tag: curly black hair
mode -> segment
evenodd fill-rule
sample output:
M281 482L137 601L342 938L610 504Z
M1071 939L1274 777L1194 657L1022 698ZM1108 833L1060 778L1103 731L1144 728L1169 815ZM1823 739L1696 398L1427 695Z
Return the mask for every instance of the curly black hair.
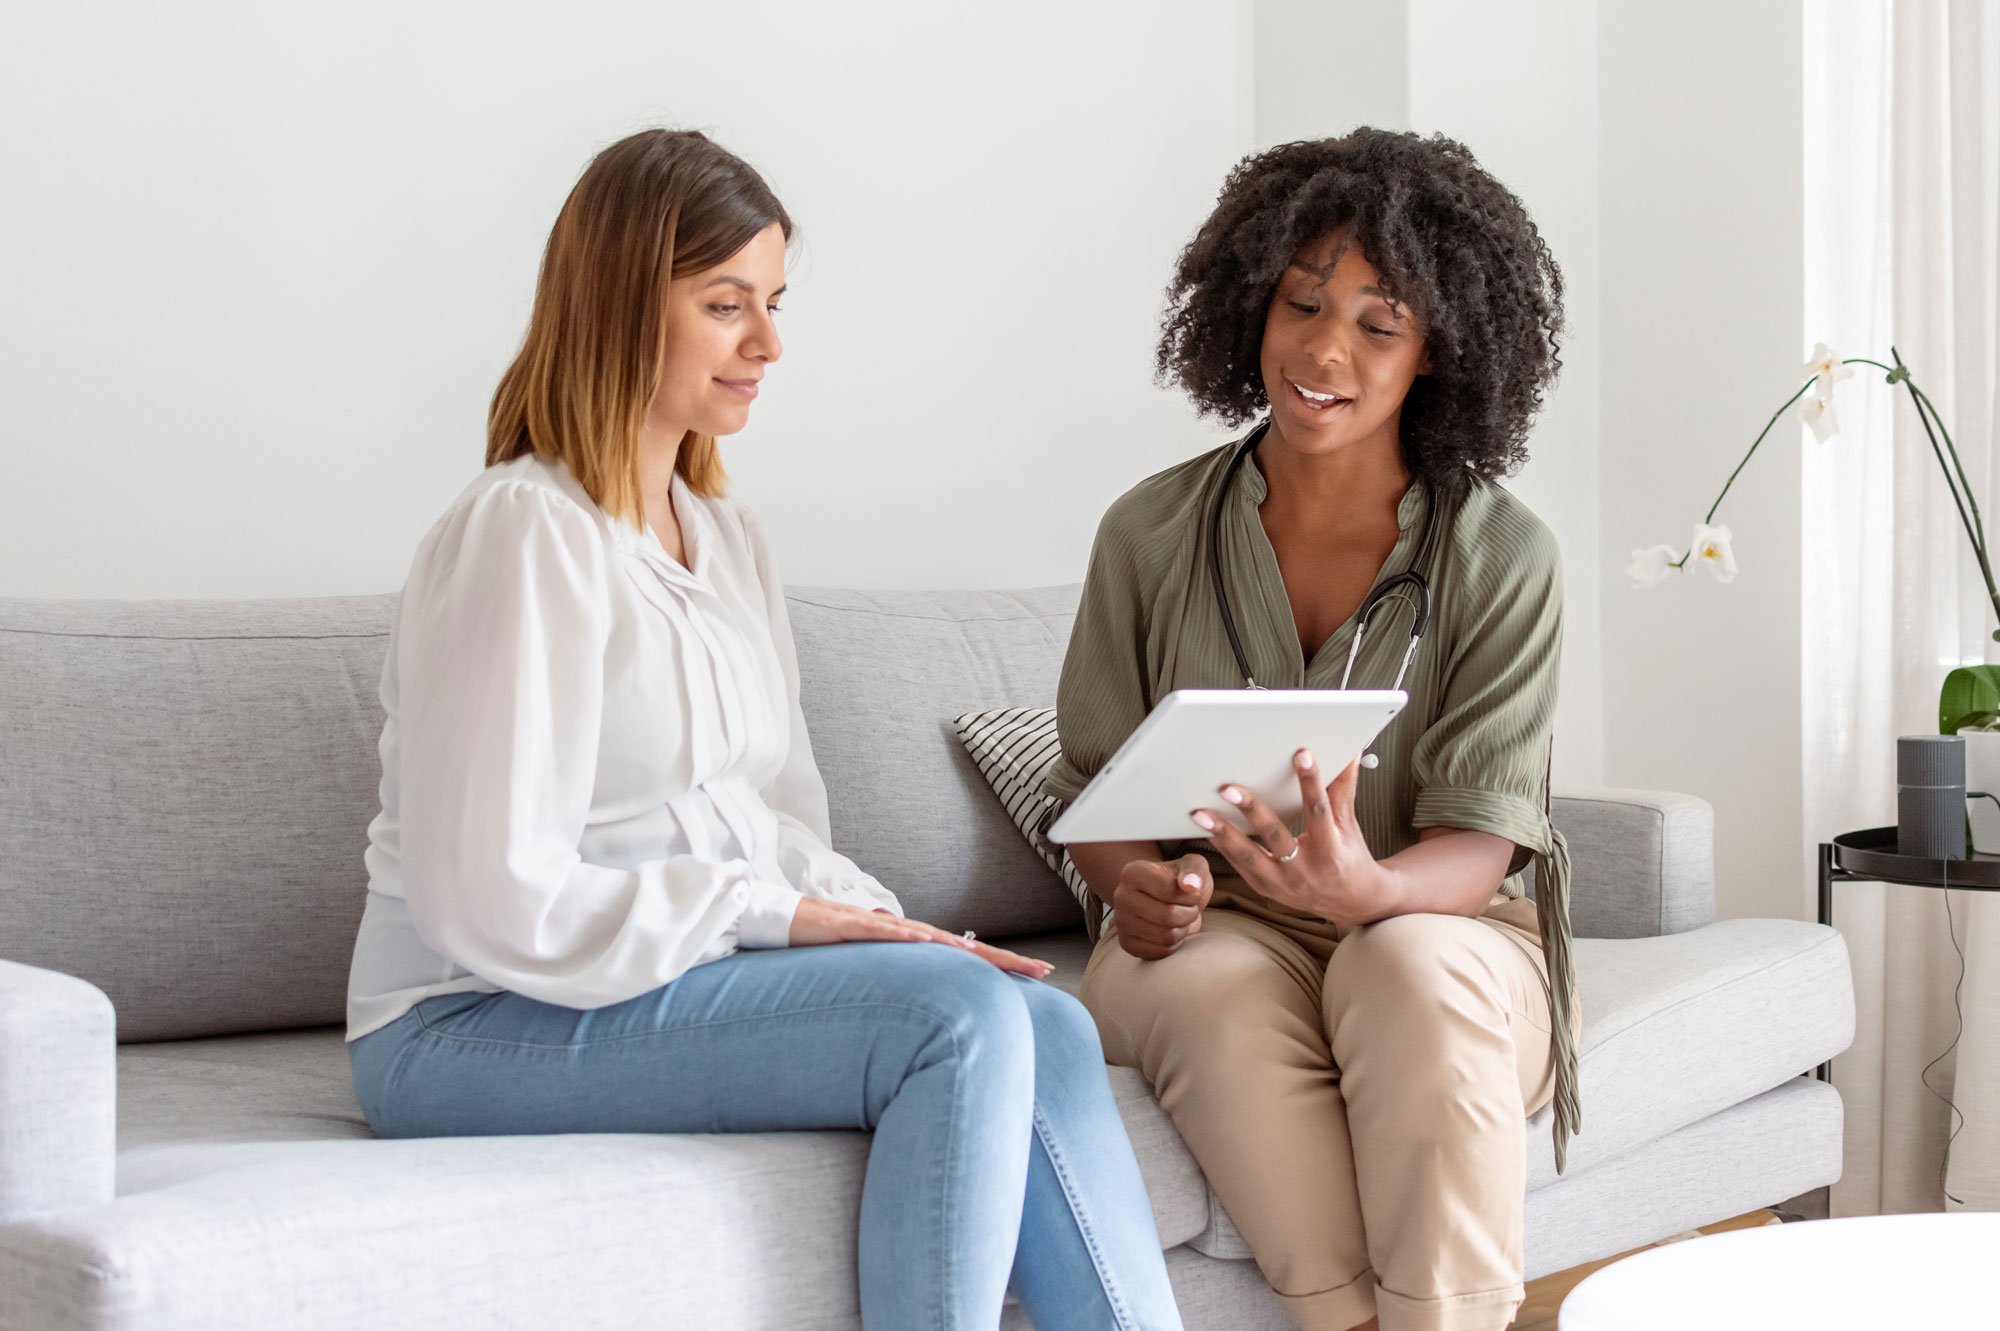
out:
M1474 477L1495 481L1525 464L1527 430L1561 368L1558 335L1563 327L1561 272L1522 202L1454 139L1363 127L1339 138L1287 143L1245 158L1228 175L1214 210L1180 255L1168 292L1156 362L1160 382L1182 386L1202 413L1238 426L1269 408L1260 370L1260 348L1267 312L1281 274L1303 248L1344 226L1379 274L1391 303L1412 307L1424 327L1432 369L1412 383L1400 416L1404 464L1450 496L1462 495Z

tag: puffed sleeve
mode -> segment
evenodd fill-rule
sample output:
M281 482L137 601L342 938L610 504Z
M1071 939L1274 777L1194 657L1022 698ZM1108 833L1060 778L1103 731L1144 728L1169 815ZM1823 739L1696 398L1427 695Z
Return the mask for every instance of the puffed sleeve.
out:
M801 688L797 658L781 581L768 539L753 510L737 506L764 595L766 614L785 683L789 736L785 760L776 777L760 793L778 821L778 862L789 884L805 895L903 915L898 899L874 877L832 848L827 791L815 762L800 699Z
M1073 801L1146 717L1154 702L1146 662L1143 597L1134 551L1118 504L1100 522L1059 680L1056 717L1061 753L1044 780L1042 791L1064 806Z
M607 549L593 517L564 497L524 484L502 484L477 492L445 516L420 550L401 604L397 630L403 883L414 925L425 942L484 979L537 1000L580 1009L611 1005L657 988L689 969L743 947L785 945L799 895L787 885L756 881L747 862L676 855L619 868L585 862L579 850L596 778L609 624Z

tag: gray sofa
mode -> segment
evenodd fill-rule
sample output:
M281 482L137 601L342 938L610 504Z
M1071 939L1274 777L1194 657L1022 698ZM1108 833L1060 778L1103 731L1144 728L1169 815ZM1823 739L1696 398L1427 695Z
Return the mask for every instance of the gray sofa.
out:
M354 1102L341 1030L346 968L364 891L363 830L377 808L378 685L393 597L264 602L0 602L0 1170L0 1326L48 1331L495 1327L831 1328L857 1324L853 1237L866 1137L844 1133L374 1140ZM1854 1015L1846 950L1837 933L1789 919L1713 922L1710 809L1686 795L1604 790L1559 794L1555 818L1572 842L1583 1010L1582 1125L1565 1177L1554 1174L1546 1110L1528 1131L1527 1260L1531 1278L1829 1184L1839 1172L1842 1108L1832 1087L1802 1075L1849 1044ZM795 590L791 597L808 716L839 845L899 893L911 913L1058 961L1055 983L1076 985L1087 953L1075 904L1017 834L950 732L961 711L1052 702L1076 590L936 594ZM1111 1069L1190 1328L1285 1327L1239 1237L1137 1073Z

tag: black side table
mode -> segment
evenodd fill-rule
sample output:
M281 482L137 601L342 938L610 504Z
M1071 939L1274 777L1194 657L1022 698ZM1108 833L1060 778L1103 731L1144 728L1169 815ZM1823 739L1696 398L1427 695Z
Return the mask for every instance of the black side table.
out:
M1947 888L1980 891L2000 891L2000 856L1976 856L1963 860L1937 860L1896 854L1897 829L1893 826L1845 832L1819 846L1818 924L1833 925L1833 885L1838 882L1867 881L1939 889ZM1831 1060L1815 1069L1820 1080L1830 1080Z

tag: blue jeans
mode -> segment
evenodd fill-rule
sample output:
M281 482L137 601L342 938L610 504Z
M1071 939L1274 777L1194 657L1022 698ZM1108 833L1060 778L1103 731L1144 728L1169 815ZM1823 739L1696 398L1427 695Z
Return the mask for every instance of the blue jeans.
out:
M853 943L733 954L625 1003L590 1011L545 1004L513 993L438 995L350 1046L357 1096L370 1125L384 1137L638 1132L699 1133L855 1128L874 1132L859 1216L859 1282L862 1319L871 1331L996 1327L1009 1283L1040 1330L1181 1327L1144 1185L1110 1090L1094 1021L1074 998L1047 985L1006 974L966 952L933 943Z

